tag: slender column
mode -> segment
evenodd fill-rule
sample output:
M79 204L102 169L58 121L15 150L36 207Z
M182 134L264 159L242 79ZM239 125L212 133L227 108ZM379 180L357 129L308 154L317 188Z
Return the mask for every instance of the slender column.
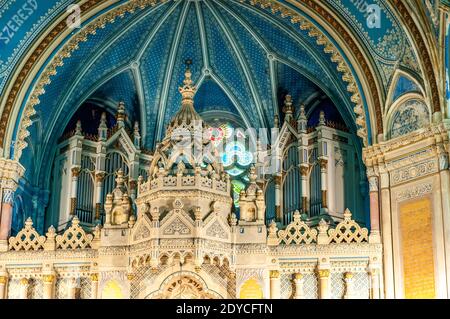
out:
M91 275L91 299L98 299L98 285L99 281L98 274L96 273L92 274Z
M389 183L389 177L388 173L383 173L380 175L381 197L381 217L383 249L383 259L384 277L384 281L385 297L389 299L393 299L395 295L394 286L394 277L393 256L392 233L391 205Z
M319 162L321 170L321 183L322 201L322 208L328 208L327 189L327 171L328 159L325 157L321 157L320 159L319 157Z
M371 299L380 299L380 283L379 285L380 279L380 272L378 268L369 268L368 272L369 274L371 284L370 293L370 295L369 293Z
M54 299L54 289L55 279L55 275L51 274L48 274L43 276L43 299Z
M68 299L76 299L76 295L77 283L76 278L71 278L68 284Z
M294 274L294 278L295 292L294 299L304 299L304 287L303 289L304 282L304 278L302 274L300 273L296 273Z
M71 215L75 215L76 206L77 194L77 184L80 171L81 170L80 167L74 167L70 170L72 171L71 190L70 212Z
M104 183L105 172L97 172L95 176L96 186L96 192L95 211L95 221L99 221L100 219L102 203L103 181Z
M282 198L281 191L281 183L282 179L281 175L277 175L273 178L275 178L275 208L276 218L278 221L282 221L283 219L282 213L281 210L281 196Z
M318 270L319 284L319 298L322 299L329 299L330 297L330 288L329 284L330 270L328 269L320 269Z
M29 281L27 278L22 278L19 283L19 299L28 299L28 295Z
M353 273L349 272L348 272L344 274L345 288L345 292L344 299L352 299L354 296L353 277L354 277Z
M7 240L10 235L12 219L13 206L14 198L14 190L10 189L3 189L2 196L1 216L0 233L0 240Z
M442 200L442 211L444 246L444 251L449 251L450 247L450 201L447 194L450 194L450 182L449 159L449 154L445 150L445 149L441 143L438 148L439 165L440 173L441 188ZM450 299L450 253L445 253L446 267L447 295ZM444 142L448 144L447 138Z
M6 299L6 289L8 281L8 276L5 274L1 275L0 276L0 300L2 299Z
M129 184L130 192L130 197L134 200L136 199L137 195L137 181L135 180L130 180ZM215 181L215 180L216 179L212 180Z
M310 165L302 163L304 164L300 164L301 182L301 195L302 209L302 213L307 213L308 209L308 203L307 192L308 186L307 182L308 180L307 176L309 171L309 166Z
M271 270L273 271L270 271L270 298L273 299L280 299L280 284L279 271L275 270Z
M379 213L379 199L378 178L375 176L370 176L369 179L370 212L371 230L369 240L372 243L380 243Z

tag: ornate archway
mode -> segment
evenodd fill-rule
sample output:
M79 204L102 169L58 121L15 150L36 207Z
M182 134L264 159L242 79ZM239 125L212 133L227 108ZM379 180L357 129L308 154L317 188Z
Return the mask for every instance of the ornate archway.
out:
M194 273L190 272L176 272L165 279L162 283L159 290L149 294L145 299L222 299L223 297L216 292L208 288L206 282L201 277Z

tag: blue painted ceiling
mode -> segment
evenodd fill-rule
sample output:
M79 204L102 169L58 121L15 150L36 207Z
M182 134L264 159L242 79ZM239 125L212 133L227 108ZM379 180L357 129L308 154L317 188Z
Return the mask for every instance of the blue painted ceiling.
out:
M112 110L119 101L124 101L131 121L140 121L144 146L150 148L163 137L166 125L181 104L178 89L183 77L186 59L192 59L193 80L200 86L195 101L199 112L227 111L234 114L248 126L268 127L273 125L274 115L280 112L285 94L292 94L296 106L316 96L336 106L343 120L351 130L355 130L353 107L347 87L331 58L308 32L291 23L290 18L238 0L170 1L130 13L98 30L79 46L57 71L41 98L37 107L43 132L31 135L29 143L42 145L42 151L35 155L42 160L49 154L76 112L82 105L101 104ZM378 3L382 9L382 24L380 29L369 29L365 23L366 15L352 0L329 0L328 4L354 28L355 32L373 55L386 91L391 75L399 63L405 67L418 65L407 39L395 17L381 0L370 0L369 3ZM52 0L44 1L27 0L20 3L36 8L8 45L0 47L0 91L29 42L74 0ZM8 21L19 9L19 2L0 0L0 17ZM291 7L289 1L280 1ZM115 6L127 1L119 0Z
M87 100L105 101L106 105L125 101L128 112L141 121L143 139L145 146L150 147L163 136L166 124L178 109L180 104L179 86L183 78L186 58L192 59L193 78L198 84L200 93L196 100L200 112L215 109L227 110L240 116L247 125L257 127L272 126L274 117L279 111L280 92L292 93L298 103L314 91L324 92L339 106L351 123L351 106L346 87L330 58L307 32L294 27L288 19L237 1L202 1L172 1L129 14L122 19L101 29L80 46L58 71L41 97L42 121L49 124L49 129L44 135L46 144L57 139L73 114Z

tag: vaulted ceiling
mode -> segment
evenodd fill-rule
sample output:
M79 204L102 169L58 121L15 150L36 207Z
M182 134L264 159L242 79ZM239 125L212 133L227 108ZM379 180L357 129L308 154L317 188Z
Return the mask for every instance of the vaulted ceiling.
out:
M218 111L231 113L248 127L272 127L274 116L279 113L283 96L288 93L293 95L295 105L325 98L335 106L351 131L356 132L362 120L357 120L354 110L355 105L354 88L350 88L345 68L329 45L338 48L350 72L355 75L355 84L361 93L366 75L357 74L354 68L359 67L373 74L379 93L381 107L389 90L396 70L400 68L417 80L413 83L407 79L398 82L395 97L409 91L418 89L416 83L423 83L421 68L411 38L386 1L374 0L367 2L377 4L381 8L380 25L375 28L367 23L367 13L359 1L329 0L319 4L327 7L343 24L370 61L369 66L365 66L362 60L350 60L346 58L347 43L330 35L338 29L335 24L323 25L310 11L301 9L303 3L294 1L189 0L165 1L139 0L120 0L100 6L95 15L83 22L81 29L74 29L59 43L46 43L53 47L30 83L19 108L13 112L16 116L9 155L14 158L15 141L21 138L20 126L30 97L38 103L31 121L40 123L37 128L29 129L28 144L35 144L34 148L27 150L41 161L49 154L75 112L85 103L103 104L112 111L119 101L124 101L131 118L140 122L144 145L150 148L163 137L166 125L181 104L178 89L183 77L185 59L192 59L193 78L199 88L195 102L199 112L209 113ZM13 17L20 9L31 14L0 51L0 91L5 92L14 79L14 72L34 42L58 16L62 15L72 0L24 1L20 5L14 1L0 0L0 17L14 21ZM47 65L70 39L76 37L88 24L101 16L107 16L103 23L79 42L55 68L37 99L31 92ZM367 100L373 97L361 95L369 144L372 138L372 130L376 125L374 115L370 113ZM123 6L137 4L137 9L126 10L112 19L107 15ZM310 22L298 24L297 17L303 17ZM330 42L326 42L318 32L325 35ZM299 16L287 14L287 8Z

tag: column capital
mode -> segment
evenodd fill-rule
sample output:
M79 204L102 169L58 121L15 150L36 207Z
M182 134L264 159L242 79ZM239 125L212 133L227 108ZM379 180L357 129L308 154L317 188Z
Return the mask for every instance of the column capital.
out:
M2 199L2 203L11 204L11 206L14 202L14 195L15 191L11 189L3 189Z
M55 275L53 274L46 274L41 278L43 278L43 282L46 283L53 283L55 279Z
M1 285L5 285L8 280L8 277L3 275L4 276L0 276L0 283Z
M317 272L317 273L320 279L321 278L328 278L330 275L330 270L328 269L319 269Z
M74 177L78 177L80 173L81 169L81 167L77 166L71 168L72 176Z
M281 185L282 177L281 173L280 175L276 175L274 176L274 180L276 185Z
M95 181L97 182L101 182L99 183L103 182L104 179L106 175L107 174L103 171L100 171L96 172L95 177Z
M2 188L7 188L11 189L15 191L18 185L18 181L23 175L25 171L24 167L17 161L15 160L0 158L0 180Z
M99 280L99 274L97 273L93 273L90 275L91 281L96 282L100 281Z
M273 279L278 279L280 275L279 271L277 270L271 270L270 273L270 278Z
M300 172L302 177L307 176L309 171L309 164L301 163L303 164L299 164Z
M344 274L344 278L347 280L352 279L354 276L355 275L351 272L347 272Z
M22 285L28 285L29 283L29 279L27 278L21 278L19 282L21 286Z
M295 273L294 276L294 280L302 280L304 278L303 274L299 273Z
M318 160L319 164L322 170L323 169L327 169L328 159L327 157L322 157L324 156L318 158Z
M371 176L368 178L369 184L369 191L372 192L378 192L378 177L376 176Z

